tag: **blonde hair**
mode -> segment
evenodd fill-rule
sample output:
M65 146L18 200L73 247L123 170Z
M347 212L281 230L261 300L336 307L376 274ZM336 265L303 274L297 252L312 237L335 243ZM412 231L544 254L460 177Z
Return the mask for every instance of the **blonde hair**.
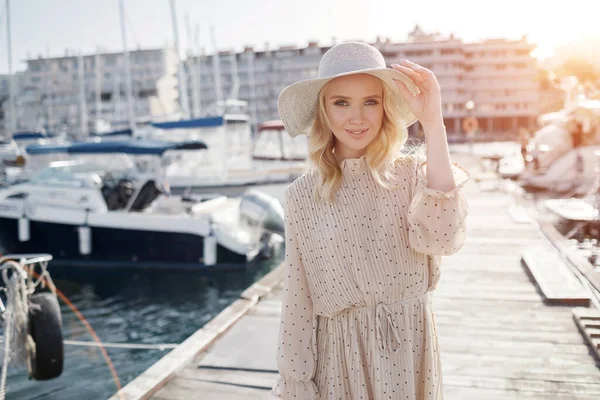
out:
M399 117L392 91L383 83L383 119L380 132L366 148L365 158L371 175L375 181L383 187L390 189L396 187L393 182L393 177L390 168L399 156L408 138L408 133L405 123ZM336 140L329 127L330 125L325 108L325 100L326 84L319 92L316 116L310 131L308 145L308 156L320 178L314 188L314 194L317 201L333 201L335 193L341 184L342 176L342 169L336 160L333 150L335 146Z

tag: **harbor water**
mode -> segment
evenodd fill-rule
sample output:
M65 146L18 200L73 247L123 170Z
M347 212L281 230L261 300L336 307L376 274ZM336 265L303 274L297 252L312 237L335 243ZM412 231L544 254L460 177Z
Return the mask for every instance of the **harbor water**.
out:
M109 343L155 345L181 343L239 297L242 291L274 268L282 260L283 254L280 248L274 258L260 262L248 270L222 271L212 273L192 272L142 271L117 271L50 269L56 285L82 314L100 339L107 344L106 350L122 387L165 355L170 349L141 349L111 348ZM64 373L56 379L44 382L29 381L26 370L9 369L7 399L58 399L63 400L106 399L116 392L117 382L99 348L66 344ZM82 322L66 304L61 304L65 340L95 342Z

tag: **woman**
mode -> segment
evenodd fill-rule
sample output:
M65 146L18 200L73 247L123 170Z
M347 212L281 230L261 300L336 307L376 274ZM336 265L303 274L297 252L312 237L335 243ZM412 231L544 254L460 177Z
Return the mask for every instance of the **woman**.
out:
M452 254L460 249L464 241L467 204L461 189L470 174L450 160L441 109L440 89L433 72L407 61L388 69L380 52L372 46L357 41L333 46L321 59L318 78L294 83L280 94L278 106L283 122L290 136L309 133L309 156L316 168L285 188L286 231L285 278L277 363L281 375L271 392L281 399L442 399L442 377L435 325L429 295L438 282L440 256ZM426 138L426 156L430 163L425 169L418 156L400 153L407 139L407 127L417 119L422 123Z

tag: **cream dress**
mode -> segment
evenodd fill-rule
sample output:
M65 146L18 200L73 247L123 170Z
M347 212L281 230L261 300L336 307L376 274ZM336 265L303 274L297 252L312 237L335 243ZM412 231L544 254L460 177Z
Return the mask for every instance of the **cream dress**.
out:
M365 157L341 161L342 184L333 203L323 204L315 202L312 190L319 176L314 171L299 178L285 189L286 237L284 292L277 358L280 377L271 392L279 399L362 399L369 400L398 399L442 399L442 375L436 330L430 295L438 281L441 255L449 255L459 250L464 242L467 202L461 190L470 174L458 164L453 164L456 188L446 193L427 188L425 163L415 156L403 156L394 163L394 174L401 186L389 191L378 185L369 173Z

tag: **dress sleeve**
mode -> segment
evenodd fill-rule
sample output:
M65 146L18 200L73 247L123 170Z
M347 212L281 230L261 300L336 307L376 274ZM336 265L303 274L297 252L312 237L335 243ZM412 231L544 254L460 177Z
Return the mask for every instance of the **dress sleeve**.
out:
M279 398L301 400L314 400L318 398L317 388L313 380L316 367L316 343L314 333L314 323L316 318L313 313L313 306L299 247L295 223L295 214L289 192L289 185L285 191L285 234L284 287L281 318L277 356L277 365L280 375L271 392Z
M445 192L427 187L426 170L426 161L417 160L416 177L416 183L408 212L408 221L410 225L409 234L409 239L411 247L418 252L431 255L450 255L460 250L464 242L466 234L465 220L468 212L467 200L462 189L471 176L468 171L457 163L451 163L456 187L450 191Z

